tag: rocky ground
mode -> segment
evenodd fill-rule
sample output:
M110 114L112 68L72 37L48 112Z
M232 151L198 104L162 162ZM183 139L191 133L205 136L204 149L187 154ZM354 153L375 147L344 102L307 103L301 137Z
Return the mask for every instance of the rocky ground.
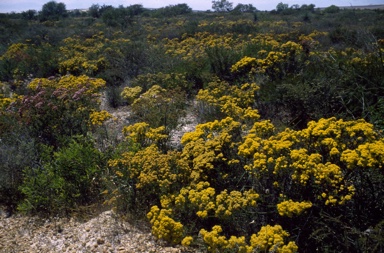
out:
M0 211L0 253L36 252L43 253L66 252L95 252L142 253L158 252L171 253L198 252L181 246L170 246L152 236L148 227L144 222L132 221L127 221L113 212L109 210L87 218L80 218L76 217L68 218L45 218L28 216L24 216L19 214L8 217L4 211Z

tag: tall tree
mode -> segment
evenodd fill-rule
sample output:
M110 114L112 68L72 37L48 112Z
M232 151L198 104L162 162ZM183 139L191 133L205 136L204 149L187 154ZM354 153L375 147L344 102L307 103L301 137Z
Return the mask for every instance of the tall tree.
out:
M233 10L239 12L244 13L246 12L253 13L257 11L256 7L255 7L251 4L243 4L239 3Z
M278 4L277 3L276 10L278 13L279 13L283 11L288 9L289 8L288 4L285 4L281 2Z
M212 9L216 12L228 12L233 10L233 3L226 0L222 0L218 1L212 1Z
M66 17L68 14L66 9L66 5L63 3L58 3L55 1L50 1L43 5L42 9L40 12L40 19L41 21L52 20L57 20L61 18Z

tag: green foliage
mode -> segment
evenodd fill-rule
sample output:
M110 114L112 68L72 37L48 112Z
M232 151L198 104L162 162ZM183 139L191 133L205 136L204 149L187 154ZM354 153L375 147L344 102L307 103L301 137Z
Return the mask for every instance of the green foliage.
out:
M112 107L112 108L116 108L125 104L124 103L122 96L121 97L122 88L118 86L111 86L106 88L106 97L108 105Z
M324 12L326 13L335 14L333 13L338 13L340 10L340 8L334 5L332 5L324 9Z
M171 5L151 11L151 16L160 18L161 17L171 17L175 16L188 14L192 12L192 9L186 4L179 4L175 5Z
M41 12L39 14L39 20L43 22L49 20L58 20L67 16L67 12L65 4L60 2L61 3L57 3L56 1L50 1L43 5Z
M24 19L29 20L35 20L37 18L37 14L36 10L28 10L23 12L22 11L22 15Z
M168 90L161 87L157 85L153 85L149 90L142 94L139 98L135 99L132 105L132 111L135 122L144 122L148 123L150 127L155 128L162 126L165 127L165 133L169 134L170 132L178 126L178 120L185 114L186 98L185 94L179 89L173 89Z
M97 18L101 17L103 21L107 26L116 27L124 30L134 22L134 17L143 13L145 10L141 4L135 4L137 5L132 5L128 7L125 7L121 5L117 8L113 8L112 6L105 6L100 7L99 5L93 5L89 10L89 14L93 17Z
M230 51L226 48L218 45L218 46L211 47L206 49L206 53L208 58L208 62L212 73L222 79L229 80L231 79L231 76L230 69L237 59L237 55L232 51Z
M251 4L243 4L239 3L233 10L233 12L248 13L255 13L257 11L256 7L255 7Z
M276 9L277 12L280 13L284 11L288 10L289 6L288 8L288 4L285 4L281 2L277 4Z
M12 131L5 133L0 136L0 203L6 206L11 211L15 211L17 204L22 198L18 188L23 182L22 169L28 166L32 166L38 159L37 148L35 140L29 136L26 129L17 125L17 122L13 122Z
M168 73L158 72L154 74L149 73L147 74L139 75L134 79L132 81L132 85L137 87L141 87L145 92L153 86L158 85L165 89L180 89L186 92L191 92L191 84L192 83L188 82L186 75L182 73Z
M310 5L304 4L302 5L301 5L300 9L301 11L305 11L314 12L315 10L315 5L313 4L308 4Z
M101 16L99 10L100 12L100 5L96 4L92 4L90 8L89 6L88 13L89 15L94 18L99 18Z
M92 141L86 138L80 137L75 137L70 141L68 145L53 153L53 158L45 161L37 167L26 167L24 171L24 180L20 188L25 197L18 210L35 213L41 212L46 213L60 213L67 212L80 205L85 205L93 202L99 198L101 186L101 177L102 173L101 168L103 162L101 154L98 150L94 148ZM48 149L46 152L51 153Z
M216 12L229 12L233 10L233 3L226 0L221 0L217 1L212 1L212 9Z
M102 19L105 24L109 26L116 27L118 27L122 29L125 29L130 22L130 17L126 15L128 15L128 11L122 6L118 7L120 8L111 8L102 13Z

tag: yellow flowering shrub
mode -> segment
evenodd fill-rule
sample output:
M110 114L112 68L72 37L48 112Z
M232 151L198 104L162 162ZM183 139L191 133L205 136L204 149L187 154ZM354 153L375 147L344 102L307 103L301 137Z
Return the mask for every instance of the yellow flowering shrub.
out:
M243 43L247 38L244 36L239 35L236 37L232 34L228 34L222 35L205 32L199 32L191 36L186 37L181 40L177 39L165 39L165 47L166 53L175 57L179 57L183 60L188 62L190 61L194 62L198 62L206 56L206 48L213 48L219 46L229 50L233 50L240 49Z
M10 45L6 52L2 55L0 59L15 59L19 61L25 60L25 59L29 57L27 53L26 52L29 46L27 45L29 44L19 43L15 43Z
M184 246L190 246L193 241L193 237L191 236L187 236L182 240L181 244Z
M201 218L206 218L210 212L212 212L215 208L215 204L213 200L215 193L215 189L211 187L209 187L210 183L201 181L194 187L188 191L188 200L190 201L191 205L196 207L198 211L196 213L197 216Z
M178 220L184 227L185 234L178 239L185 245L198 242L193 239L196 235L189 230L189 223L193 219L193 226L200 229L200 234L210 252L230 250L241 252L263 251L268 252L297 252L298 247L293 241L286 243L289 234L279 225L264 225L257 214L264 212L276 221L283 221L285 227L290 222L285 219L309 219L311 208L334 210L348 206L354 199L359 183L348 173L358 168L366 171L369 167L382 168L382 141L374 130L372 125L361 120L345 121L332 118L309 123L307 128L297 131L288 129L278 132L270 121L256 121L251 129L232 118L228 117L224 119L197 125L194 131L185 134L182 138L183 149L178 157L180 162L178 174L172 174L166 162L162 162L161 154L154 154L155 150L148 149L131 157L129 161L138 161L139 167L130 162L127 166L138 180L137 188L142 189L150 187L163 194L159 198L161 205L160 210L173 210L166 215L174 221ZM241 227L245 223L253 224L248 215L253 213L255 223L263 225L258 233L254 234L253 230ZM152 157L159 166L148 166L142 157ZM204 228L211 222L218 225L209 232ZM173 188L171 182L183 182L181 189ZM248 237L237 236L244 232ZM290 234L293 228L288 225ZM155 228L160 228L156 222Z
M223 252L226 250L234 250L240 253L263 252L276 252L293 253L298 251L297 245L292 241L285 245L285 238L289 236L288 232L284 231L280 225L271 226L269 225L261 227L260 231L256 234L252 234L248 244L244 236L237 237L232 235L228 240L224 235L219 235L224 231L220 225L215 225L210 232L204 229L200 229L200 233L204 241L208 246L208 252Z
M35 78L28 84L28 88L32 90L36 90L40 87L62 88L71 89L79 89L80 92L83 87L86 94L95 94L105 87L106 83L103 79L97 78L93 78L83 75L77 77L72 75L66 75L57 79L55 78Z
M111 119L113 116L108 112L104 110L100 111L96 111L91 113L89 117L90 117L90 123L91 125L100 126L106 121L109 119Z
M261 34L254 37L250 38L250 44L262 45L262 49L257 52L257 57L245 56L234 64L231 68L231 72L237 75L251 77L257 75L268 75L272 80L279 79L288 74L299 70L298 64L302 62L304 57L302 44L289 40L278 38L268 34Z
M277 209L279 213L279 215L284 216L292 217L295 215L299 215L304 211L307 209L312 207L312 204L313 203L304 201L305 202L297 202L290 200L286 201L284 201L278 204L277 205Z
M34 51L37 51L35 46L25 43L12 43L7 49L0 57L0 61L8 62L12 78L19 80L26 78L28 74L33 74L33 68L36 66L33 66L34 61ZM43 45L48 47L50 45Z
M15 97L10 98L8 97L0 97L0 109L4 109L10 105L12 103L18 100L19 99L23 98L22 97L17 96Z
M244 209L247 207L256 207L256 202L259 196L254 190L244 191L243 193L235 190L230 192L229 195L227 190L223 190L221 193L216 196L216 200L215 205L216 205L215 212L215 216L221 218L229 217L235 212L239 210Z
M297 252L298 248L296 244L292 241L285 245L284 239L289 236L288 232L284 231L280 225L271 226L267 225L262 227L257 234L253 234L250 239L250 246L258 252L273 252L290 253Z
M168 138L168 135L164 133L165 128L163 126L156 128L151 128L148 123L143 122L139 122L132 125L127 126L123 128L123 133L126 138L130 138L130 139L144 147L149 146L153 144L158 144L158 145L164 141Z
M361 120L353 121L347 121L331 119L322 119L317 122L310 122L307 128L299 131L287 129L275 135L263 135L255 130L261 123L256 123L253 129L249 132L244 141L239 147L239 154L249 159L249 163L243 167L257 178L263 178L270 174L275 182L280 182L282 178L289 175L294 182L304 188L310 185L316 189L315 199L321 200L326 205L344 204L353 198L356 190L351 179L345 177L348 170L356 167L373 168L382 166L382 140L377 140L377 135L372 125ZM284 186L277 183L272 185L285 193Z
M136 98L138 98L141 92L142 92L142 88L138 86L134 86L136 87L125 87L121 93L121 96L129 103L127 104L132 104Z
M348 168L360 167L363 169L367 167L376 167L382 170L384 162L384 141L381 139L375 141L371 143L367 143L359 145L356 149L352 150L348 149L342 152L341 157L341 161L345 162Z
M217 82L211 82L206 89L200 90L196 97L200 104L200 110L204 115L204 110L209 110L210 107L217 108L224 116L233 118L235 120L241 122L255 122L259 117L258 111L255 108L255 101L256 93L259 89L259 86L254 83L247 83L243 84L239 87L235 85L230 85L225 82L215 81Z
M126 174L127 177L134 180L136 189L141 189L146 194L155 193L160 198L161 194L166 194L172 191L173 188L178 189L180 186L176 184L182 185L185 181L189 172L187 167L183 166L183 163L180 159L180 153L173 151L171 151L164 155L154 144L134 153L131 152L123 153L121 159L114 159L109 161L109 165L112 167L117 167L122 166L118 173Z
M68 73L77 74L82 74L93 75L97 73L106 66L106 61L102 53L101 53L107 40L102 33L92 35L92 38L82 39L81 37L77 36L70 37L63 40L64 44L60 49L61 56L59 60L59 69L60 73L64 74Z
M146 215L152 225L152 234L158 238L169 242L175 244L177 244L181 242L183 238L183 225L179 222L177 222L169 216L172 212L172 210L162 209L161 210L156 206L152 206L150 212ZM184 243L188 243L186 242L184 237ZM186 240L190 241L190 237Z
M187 160L193 170L190 178L196 182L207 180L211 170L217 170L219 165L223 166L219 172L225 176L230 167L236 167L238 159L231 159L232 149L236 147L236 142L240 140L236 140L237 135L241 129L241 124L235 121L231 118L228 117L220 121L209 122L204 124L197 125L195 131L187 133L182 137L181 142L184 146L182 153L183 157ZM213 177L212 180L216 180Z
M223 231L221 226L217 225L215 225L210 232L204 229L200 229L200 233L204 241L208 246L208 252L223 252L228 249L232 250L236 250L236 252L243 253L248 253L252 252L252 247L248 246L245 240L245 237L243 236L240 237L232 236L228 239L224 236L219 234L223 232Z
M254 74L255 73L255 69L251 69L258 65L258 59L251 57L245 56L231 67L231 71L235 73L238 72L243 72L248 73L250 72Z

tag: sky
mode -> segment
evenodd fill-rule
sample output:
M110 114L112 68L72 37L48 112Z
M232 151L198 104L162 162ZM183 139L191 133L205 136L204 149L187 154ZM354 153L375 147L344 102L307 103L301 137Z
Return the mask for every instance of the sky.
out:
M65 4L67 10L78 9L88 9L92 4L107 5L111 5L117 7L122 4L125 7L135 4L140 4L147 8L157 8L184 3L185 3L194 10L211 10L212 4L212 0L108 0L110 1L102 0L56 0L56 2L63 3ZM315 4L315 7L327 7L331 5L342 6L352 6L371 5L384 4L384 0L340 0L336 1L326 0L253 0L243 0L237 1L227 0L233 3L234 8L238 3L247 4L251 4L259 10L271 10L275 9L278 3L282 2L291 6L297 3L300 7L303 4ZM20 12L28 10L41 10L44 4L51 0L0 0L0 13Z

